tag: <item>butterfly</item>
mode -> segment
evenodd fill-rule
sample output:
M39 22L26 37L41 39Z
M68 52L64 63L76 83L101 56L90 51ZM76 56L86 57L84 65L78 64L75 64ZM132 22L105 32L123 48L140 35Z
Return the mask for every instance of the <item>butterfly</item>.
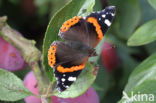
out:
M77 78L83 69L84 69L89 57L95 56L97 55L95 49L94 49L101 40L108 29L112 23L113 20L115 15L115 7L113 6L109 6L104 9L105 10L94 12L93 12L87 16L86 17L76 16L64 22L62 26L59 31L59 37L64 40L64 42L58 41L53 41L53 42L50 47L48 53L48 62L50 66L54 69L54 74L56 78L57 82L57 87L58 91L62 92L63 91L70 87L73 82L77 80Z

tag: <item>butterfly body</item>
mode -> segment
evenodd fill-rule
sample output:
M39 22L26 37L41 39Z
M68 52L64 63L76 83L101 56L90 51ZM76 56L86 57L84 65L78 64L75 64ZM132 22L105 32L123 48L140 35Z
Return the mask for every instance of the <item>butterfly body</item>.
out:
M57 88L59 91L63 91L70 87L72 83L76 80L78 76L85 67L86 62L87 62L89 57L95 56L97 55L95 49L94 49L103 37L105 33L111 24L113 19L115 15L115 7L113 6L108 6L110 7L106 7L103 11L96 12L91 14L84 18L84 17L77 16L72 18L64 23L60 29L59 33L58 35L66 42L54 41L52 44L49 49L48 54L48 61L50 66L54 69L54 73L57 80Z

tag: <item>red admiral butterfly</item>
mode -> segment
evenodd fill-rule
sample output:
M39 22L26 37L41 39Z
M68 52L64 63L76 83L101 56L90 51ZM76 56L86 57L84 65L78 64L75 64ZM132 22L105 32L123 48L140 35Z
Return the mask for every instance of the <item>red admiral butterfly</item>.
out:
M49 64L53 69L54 67L54 73L57 80L57 88L59 91L63 91L69 87L76 80L78 76L85 67L85 65L88 59L88 57L95 56L96 56L96 52L95 49L94 49L103 37L105 33L108 29L110 26L115 15L115 7L113 6L108 6L110 7L106 7L103 11L94 12L89 15L85 18L78 16L72 18L64 23L60 29L58 36L59 35L66 42L54 41L52 44L48 52L48 58Z

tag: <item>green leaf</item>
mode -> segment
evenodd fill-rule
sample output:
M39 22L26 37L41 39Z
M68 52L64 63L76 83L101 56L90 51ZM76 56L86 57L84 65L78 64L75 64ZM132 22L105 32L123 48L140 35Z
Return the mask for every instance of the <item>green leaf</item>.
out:
M154 10L148 2L148 0L139 0L139 2L141 9L142 18L141 19L141 23L144 23L148 21L156 18L155 8ZM148 15L148 16L147 17L147 15Z
M127 40L139 23L141 19L141 13L139 4L137 0L119 0L117 6L117 14L116 12L118 22L120 23L119 27L119 31L118 35L122 38Z
M156 40L156 19L151 21L150 21L146 23L137 29L131 37L129 38L128 43L129 46L137 46L147 44L155 40Z
M83 14L87 12L91 12L91 8L93 7L95 1L93 0L73 0L70 2L64 7L55 14L50 21L50 22L47 28L44 40L43 47L43 62L45 70L48 76L51 81L53 80L53 72L52 68L48 65L48 61L47 57L48 53L48 50L50 46L53 41L58 39L58 33L60 28L63 23L64 22L69 19L73 17L73 16L77 16L79 13L79 15L83 13Z
M78 15L86 17L84 16L86 16L92 12L93 10L93 8L95 4L95 0L83 0L85 1L78 13Z
M156 9L156 0L148 0L149 4L155 9Z
M0 100L7 101L16 101L24 98L31 95L32 93L25 87L23 83L17 76L12 73L2 69L0 69Z
M126 92L128 96L130 98L132 98L131 92L132 93L133 91L133 94L152 94L156 99L156 78L155 80L156 76L156 53L152 55L144 61L138 66L137 66L130 76L128 82L128 83L125 88L124 90L125 94ZM132 103L132 101L128 101L128 99L125 99L123 97L119 103ZM150 103L148 102L143 102L146 103Z
M87 63L85 68L79 76L77 80L69 87L71 88L69 88L65 91L60 93L56 90L54 93L54 95L58 96L59 97L68 98L72 98L82 95L91 85L94 81L96 77L97 68L92 65L93 64Z

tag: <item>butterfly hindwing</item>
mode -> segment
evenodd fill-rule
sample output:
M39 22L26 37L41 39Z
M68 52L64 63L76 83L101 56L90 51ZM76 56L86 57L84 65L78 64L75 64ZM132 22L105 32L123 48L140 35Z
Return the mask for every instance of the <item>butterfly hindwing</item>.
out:
M69 88L71 84L77 80L77 78L81 72L83 70L80 70L72 72L60 73L62 72L57 71L57 69L55 69L54 73L57 80L57 88L59 91L63 91L68 88Z
M53 69L54 67L54 74L57 80L57 89L60 91L62 91L69 87L76 79L77 77L84 68L85 66L86 61L87 63L88 57L83 55L83 54L76 51L69 46L62 42L56 41L54 41L51 46L49 50L48 57L49 64Z

